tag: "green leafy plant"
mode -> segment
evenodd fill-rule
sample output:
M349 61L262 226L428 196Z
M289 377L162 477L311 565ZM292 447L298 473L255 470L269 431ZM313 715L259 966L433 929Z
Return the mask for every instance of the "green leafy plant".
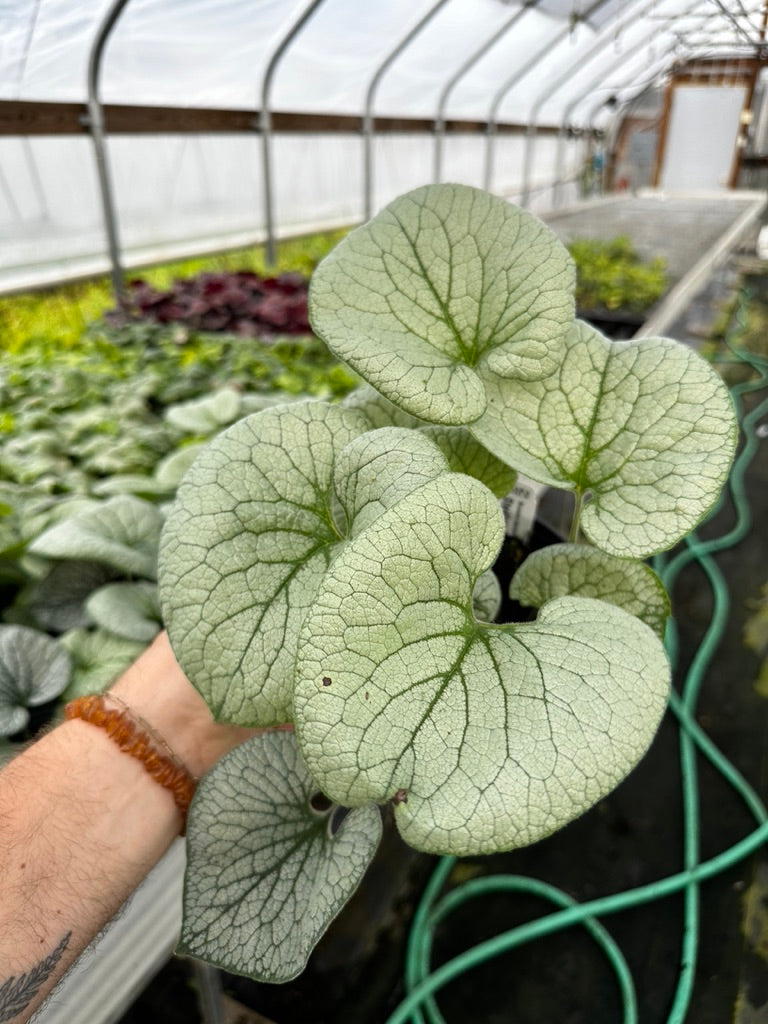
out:
M155 587L157 538L163 510L202 443L227 425L256 410L298 395L343 396L359 382L313 335L264 341L221 334L217 336L148 323L115 326L103 321L73 337L71 321L64 318L63 336L54 337L53 297L37 300L52 315L38 334L27 316L34 303L22 301L15 335L3 325L1 342L9 343L0 367L0 605L4 622L41 630L59 638L71 657L72 673L61 698L35 705L29 693L33 730L59 711L61 702L76 694L105 689L161 627ZM0 307L0 322L16 310L9 300ZM16 723L9 716L0 725L0 738ZM18 344L23 325L31 331L24 345ZM134 516L138 533L123 533Z
M342 396L358 383L315 337L281 338L268 345L256 339L183 333L180 337L169 327L138 325L116 328L101 324L82 340L78 349L50 350L31 341L25 352L7 355L0 370L0 478L22 485L33 485L47 493L97 493L101 482L116 475L150 476L159 460L173 453L179 444L205 437L222 425L222 411L215 412L216 420L201 423L198 434L174 423L170 406L228 393L233 420L246 413L252 396L310 394L326 397Z
M109 278L104 277L93 280L60 286L54 289L4 297L0 295L0 348L7 353L21 353L29 350L30 343L59 354L64 350L77 350L81 348L83 335L94 321L105 314L113 306L114 298ZM216 254L165 263L141 270L142 276L155 289L168 289L180 278L190 278L202 273L216 272L235 273L250 271L264 276L282 272L298 273L308 278L317 264L344 235L343 229L282 240L278 246L276 267L268 264L264 246L251 246Z
M633 313L644 313L664 294L669 284L666 271L666 261L661 257L655 257L649 261L643 261L629 238L624 235L609 240L589 239L575 239L568 244L568 249L575 262L577 270L576 296L578 307L583 310L602 310L615 311L621 309Z
M577 817L616 786L646 752L666 706L670 672L662 640L669 605L665 589L644 560L678 542L712 507L730 467L738 431L728 392L708 363L672 339L654 338L616 344L574 317L574 266L566 250L543 223L499 198L465 186L440 184L403 195L342 241L315 271L309 291L313 330L367 383L337 404L310 400L264 409L229 426L202 449L183 479L161 535L159 569L160 605L177 658L217 719L255 727L292 722L296 731L257 736L227 757L203 780L190 812L182 948L187 953L266 981L285 981L300 972L316 940L358 883L379 839L381 806L389 805L402 838L420 851L463 855L492 853L535 842ZM512 595L539 611L532 622L496 622L500 588L492 570L505 534L499 499L509 491L517 473L574 496L568 541L533 552L513 578Z
M125 493L103 501L82 498L65 501L29 499L26 505L28 538L24 543L23 567L28 581L6 613L19 627L43 629L57 637L60 648L68 653L69 674L57 693L65 700L81 694L103 690L133 661L162 626L156 586L157 547L164 515L157 504ZM9 723L0 722L0 736L14 734Z
M39 631L22 626L8 625L0 627L0 736L21 732L30 722L30 709L57 698L67 685L70 674L70 660L66 650L55 640Z

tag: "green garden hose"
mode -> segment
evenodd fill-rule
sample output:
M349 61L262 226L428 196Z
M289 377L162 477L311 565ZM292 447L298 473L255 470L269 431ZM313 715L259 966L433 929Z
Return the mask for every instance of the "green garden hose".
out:
M469 970L524 943L581 924L603 951L616 977L622 1004L622 1024L637 1024L638 1012L634 981L622 952L598 919L681 892L684 900L682 941L677 982L666 1024L682 1024L690 1008L699 942L699 886L705 880L727 870L768 842L768 812L757 793L707 736L695 720L696 708L703 680L725 630L729 614L728 587L712 556L740 542L750 532L751 514L744 484L745 473L758 447L757 424L768 412L768 397L744 415L742 396L768 387L768 359L740 351L732 342L743 327L749 292L743 290L727 344L735 360L750 366L757 376L730 389L743 432L743 443L730 475L728 491L735 513L734 527L721 536L703 541L696 533L689 536L683 549L672 557L658 557L654 564L669 592L683 569L694 561L704 573L712 592L713 610L707 630L686 673L679 693L672 691L668 705L679 723L683 818L683 870L658 881L581 904L554 887L536 879L502 875L473 879L442 894L454 867L455 857L442 858L428 883L412 922L405 964L406 996L385 1024L446 1024L435 997L441 988ZM551 913L486 940L432 970L431 957L435 930L453 911L470 900L499 891L519 892L545 899L558 908ZM743 801L757 826L750 834L717 856L701 862L699 839L699 791L696 753L697 747ZM677 632L672 621L665 640L672 665L677 664ZM724 494L710 518L723 507Z

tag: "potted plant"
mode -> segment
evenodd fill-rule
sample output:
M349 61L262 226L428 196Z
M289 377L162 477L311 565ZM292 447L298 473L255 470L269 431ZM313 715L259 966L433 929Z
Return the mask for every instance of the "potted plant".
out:
M658 256L644 261L628 236L620 235L606 240L594 238L572 238L567 247L576 264L577 270L576 302L580 316L598 327L613 328L611 335L616 337L615 331L624 327L639 327L647 317L651 309L669 288L670 282L666 269L666 259Z
M318 267L311 282L309 309L313 329L366 383L341 402L302 401L266 409L231 425L204 448L186 474L166 522L160 544L159 583L163 617L180 664L219 720L257 727L294 723L294 731L266 732L231 752L203 779L190 811L182 950L233 972L276 983L298 975L318 938L357 886L379 842L382 805L389 804L405 843L428 853L485 854L534 843L577 817L616 786L646 752L666 706L670 671L662 642L669 599L645 559L672 546L699 522L715 502L734 455L737 426L728 392L709 364L670 338L614 342L574 318L574 263L555 235L536 218L501 199L467 186L434 184L407 193L345 238ZM539 610L534 621L498 623L499 585L492 568L505 534L500 503L518 474L574 496L569 540L531 553L511 581L512 597Z

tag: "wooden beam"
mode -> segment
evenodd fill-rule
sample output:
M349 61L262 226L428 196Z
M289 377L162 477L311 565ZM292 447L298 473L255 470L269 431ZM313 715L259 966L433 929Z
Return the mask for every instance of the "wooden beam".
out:
M752 122L754 113L753 108L755 92L761 67L765 61L760 59L760 55L765 42L768 29L768 0L763 5L758 49L755 58L752 62L751 71L747 85L735 154L729 181L729 188L736 188L739 180L748 138L749 126Z
M616 141L608 158L606 172L605 190L609 192L614 191L615 185L616 167L624 159L632 137L636 133L654 130L658 133L660 120L659 115L630 114L621 122Z
M705 74L682 74L673 78L675 85L682 85L702 87L706 88L711 86L730 87L747 86L750 80L751 72L746 68L740 71L734 70L732 66L730 71L723 70Z
M68 134L85 131L84 125L78 120L85 115L86 109L84 104L63 103L39 103L24 101L0 101L0 135L49 135Z
M654 189L659 187L666 148L673 96L674 80L670 79L666 84L661 115L652 182Z
M676 84L698 84L739 85L748 81L759 74L760 69L766 66L767 60L766 56L760 52L756 56L727 58L719 57L694 58L673 67L671 74Z
M257 132L259 124L258 111L183 107L165 107L107 104L103 107L107 134L212 134ZM0 100L0 136L56 136L88 133L88 112L85 104L36 101ZM363 120L361 116L292 112L272 112L272 128L277 133L337 133L360 134ZM425 118L376 117L373 130L383 134L406 133L431 133L434 129L434 120ZM448 134L484 134L488 129L487 121L450 120L445 123ZM526 130L525 124L503 123L496 126L499 134L523 134ZM539 126L539 131L544 134L558 134L559 126Z

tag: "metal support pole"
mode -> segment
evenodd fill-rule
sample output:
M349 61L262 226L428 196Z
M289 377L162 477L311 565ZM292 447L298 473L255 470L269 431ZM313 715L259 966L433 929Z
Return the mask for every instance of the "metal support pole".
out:
M679 40L675 39L659 58L649 68L642 82L637 84L635 74L616 87L616 92L624 90L631 81L634 87L629 97L617 104L613 117L614 125L618 121L620 113L631 107L632 103L669 64L670 56L679 50ZM563 147L567 124L565 119L561 127L561 134L558 138L558 146L557 163L558 179L555 193L556 205L559 205L559 184L563 179L562 168L563 156L561 146L561 137ZM586 124L592 133L596 133L595 118L605 106L605 100L601 100L587 113ZM589 93L583 93L577 102L583 101Z
M90 51L87 73L87 126L90 132L94 147L104 222L111 268L111 277L116 303L120 308L125 308L127 304L124 270L121 257L118 226L113 186L108 156L102 105L99 98L99 79L103 54L112 31L129 0L113 0L100 26Z
M727 9L721 0L713 0L724 16L731 24L737 34L742 36L746 45L751 48L758 45L758 40L751 37L742 27L732 12Z
M274 206L272 164L272 124L270 104L270 92L275 72L281 59L295 38L324 0L311 0L291 23L279 40L271 56L261 82L259 120L259 131L261 132L266 246L266 260L269 265L274 265L276 261L276 249L274 219Z
M464 62L445 85L439 97L434 129L435 139L433 176L434 182L440 182L442 175L442 154L445 135L445 116L448 98L451 92L461 79L525 14L528 10L536 7L542 0L526 0L522 7L511 16L489 39Z
M487 119L486 155L485 162L484 186L487 191L492 191L493 161L499 108L503 100L513 87L537 67L542 58L567 37L571 31L571 24L568 23L539 49L508 79L494 95ZM584 21L588 18L609 0L595 0L582 15Z
M569 121L573 111L593 90L604 75L604 68L603 75L597 82L593 81L588 88L580 93L565 109L558 134L555 174L555 199L557 204L559 186L564 176L563 170L565 141ZM646 83L658 74L668 61L679 45L679 33L675 32L669 46L660 60L655 62L653 66L658 69L651 75L646 75ZM668 21L674 21L691 16L698 4L693 2L683 11L665 16ZM595 117L604 104L604 99L596 106L588 117L587 122L591 127ZM627 55L623 55L621 60L612 66L609 73L624 62ZM647 38L638 44L637 48L648 42ZM705 22L711 19L714 15L709 15ZM619 86L620 90L626 86Z
M17 223L21 223L22 219L21 212L14 196L13 192L8 183L1 165L0 167L0 192L4 197L10 212Z
M589 88L585 90L571 102L564 112L558 139L558 152L556 166L558 181L562 178L562 148L568 123L573 111L594 89L594 81ZM621 106L626 106L651 82L669 62L670 57L679 48L679 37L675 35L669 45L658 60L653 64L654 71L646 75L645 80L640 89L635 89L629 100ZM587 117L587 123L593 127L594 119L605 104L603 100L592 108ZM695 0L685 10L676 14L675 19L687 17L697 6ZM618 86L616 92L626 88L627 82ZM620 61L610 71L624 62ZM630 81L634 81L634 74L630 76Z
M676 52L680 42L675 42L655 61L640 84L635 83L635 74L631 75L629 80L635 86L628 97L618 102L616 107L615 118L633 104L636 99L641 95L648 86L666 67L671 53ZM605 105L605 101L601 100L590 109L585 119L589 131L596 131L595 120ZM615 92L620 92L627 88L629 81L625 81L616 86ZM578 102L582 102L589 93L582 93Z
M531 109L527 127L525 145L521 205L525 207L529 203L534 150L540 110L544 103L564 85L583 67L588 64L609 45L613 42L616 33L620 32L657 5L657 0L650 0L638 9L634 8L629 14L610 25L610 34L606 33L574 61L567 65L563 72L552 81L547 86L537 97ZM596 82L603 80L607 72L604 66ZM654 26L648 36L644 37L644 42L659 30ZM622 60L616 63L626 60L626 54L622 54ZM588 91L595 87L593 83ZM610 67L612 71L615 64Z
M362 127L363 139L363 169L364 215L366 221L371 218L373 210L373 106L377 89L383 76L390 66L410 43L449 0L437 0L421 18L404 35L381 63L370 80L366 93Z
M50 220L50 212L45 192L39 170L30 139L27 137L23 137L22 142L29 178L36 196L40 209L41 215L40 219L44 221Z
M23 137L22 145L31 183L41 210L41 220L50 220L47 200L34 154L28 137ZM41 0L35 0L31 12L17 75L17 98L21 98L21 92L29 53L31 49L39 14Z
M631 105L635 98L642 93L653 80L668 64L670 55L674 53L680 44L675 39L664 52L647 71L643 81L633 91L629 98L618 104L614 119L618 117L618 111L622 111ZM563 169L565 140L570 112L565 113L558 137L556 163L555 206L559 206L559 197L560 185L564 179ZM596 130L594 122L598 114L605 106L604 98L591 109L586 118L588 129L594 133ZM582 93L574 103L573 108L589 96L590 90ZM615 92L620 92L628 86L626 81L616 87ZM629 81L635 84L635 73L630 76Z
M764 63L764 57L763 53L768 29L768 0L766 0L762 7L759 35L755 45L755 52L744 104L743 111L751 120L756 87L760 72ZM745 151L748 140L748 125L751 121L746 124L741 123L733 169L729 183L730 187L736 188L739 180Z

